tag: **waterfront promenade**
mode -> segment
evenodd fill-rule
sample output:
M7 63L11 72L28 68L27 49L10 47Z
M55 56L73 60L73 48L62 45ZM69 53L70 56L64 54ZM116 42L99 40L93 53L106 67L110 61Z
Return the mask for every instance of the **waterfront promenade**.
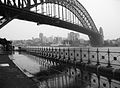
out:
M0 88L38 88L36 84L32 79L27 77L24 73L23 74L21 70L20 72L20 70L12 61L8 56L9 55L4 54L0 54Z

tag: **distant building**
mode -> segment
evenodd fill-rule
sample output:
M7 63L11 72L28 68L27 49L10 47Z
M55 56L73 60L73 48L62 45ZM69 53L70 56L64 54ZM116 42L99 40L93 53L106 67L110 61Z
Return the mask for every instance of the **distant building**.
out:
M85 40L84 39L80 39L80 44L85 44Z
M79 34L79 33L70 32L69 34L68 32L68 40L79 40L80 35Z
M42 41L42 43L48 43L47 38L46 36L43 36Z
M53 43L54 39L54 37L52 36L47 38L48 43Z
M53 43L56 44L61 44L63 40L62 37L54 37L54 39Z
M42 43L43 41L43 33L39 33L39 38Z

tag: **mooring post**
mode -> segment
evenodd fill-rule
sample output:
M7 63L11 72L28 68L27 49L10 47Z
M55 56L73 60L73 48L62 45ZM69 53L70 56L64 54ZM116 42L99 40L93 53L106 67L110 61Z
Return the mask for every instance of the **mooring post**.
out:
M97 54L97 64L95 65L100 65L99 60L99 50L98 47L96 52Z

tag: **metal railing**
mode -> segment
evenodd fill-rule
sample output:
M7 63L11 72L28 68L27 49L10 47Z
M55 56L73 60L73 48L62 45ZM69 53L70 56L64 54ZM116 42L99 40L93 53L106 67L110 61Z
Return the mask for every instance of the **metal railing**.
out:
M110 49L105 50L101 50L98 48L78 48L80 47L76 48L60 47L23 47L25 48L21 48L27 51L28 52L34 53L47 58L47 57L55 59L60 59L58 60L66 61L74 63L81 63L83 62L88 64L92 64L99 65L103 66L116 68L120 68L120 52L110 50Z

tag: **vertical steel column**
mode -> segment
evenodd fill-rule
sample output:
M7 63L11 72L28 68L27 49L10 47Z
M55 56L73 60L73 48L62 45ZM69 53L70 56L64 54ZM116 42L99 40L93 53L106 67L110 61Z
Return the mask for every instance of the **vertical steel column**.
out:
M7 0L6 4L9 5L9 0Z
M48 16L50 16L50 7L49 4L51 3L48 3Z
M13 0L14 6L17 7L16 2L16 0Z
M24 1L22 0L22 9L24 6Z
M48 9L47 11L48 8L47 7L47 2L46 5L46 16L47 14Z
M56 17L56 5L54 3L53 7L54 5L54 17Z
M69 11L70 23L71 21L71 12Z
M73 18L73 25L74 23L74 14L72 12Z
M18 0L18 7L19 9L21 5L20 0Z
M79 23L79 18L78 21L78 26L80 22Z
M44 14L44 9L43 4L44 4L43 0L41 0L41 13Z
M64 20L64 14L63 5L62 8L62 20Z
M6 2L8 1L4 0L4 4L8 4Z
M27 5L28 9L30 9L31 1L32 0L27 0Z
M74 14L75 18L75 21L74 19L75 23L76 24L77 24L76 20L77 20L75 15Z
M65 8L65 18L67 22L67 8Z
M79 18L78 20L78 26L80 23Z
M60 18L60 8L58 3L58 18Z
M51 18L52 16L52 2L51 4Z
M35 0L35 4L36 14L37 12L37 0Z

